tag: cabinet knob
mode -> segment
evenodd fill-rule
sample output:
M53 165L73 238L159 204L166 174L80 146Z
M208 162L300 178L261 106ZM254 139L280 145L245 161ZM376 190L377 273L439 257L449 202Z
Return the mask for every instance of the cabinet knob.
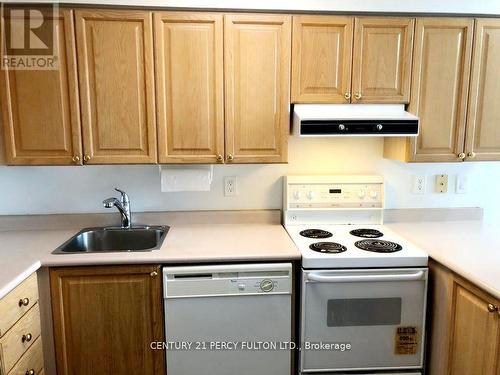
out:
M472 152L468 152L467 155L467 157L472 159L475 158L476 154L475 153L471 151Z
M347 101L348 100L351 98L351 94L350 92L346 92L344 95L344 97Z
M152 271L150 274L151 277L156 277L158 274L158 272L156 271Z
M362 99L362 94L360 92L356 92L355 95L355 99L358 100Z
M25 342L30 342L32 339L32 334L30 333L26 333L28 334L23 335L21 341L22 339L23 344Z
M224 155L218 154L216 158L217 162L223 162L224 159L223 156Z
M234 160L234 156L232 154L228 154L227 156L227 160L229 161L233 161Z
M34 369L30 369L31 370L27 370L25 373L25 375L35 375L35 371Z
M75 163L79 163L80 161L80 156L76 155L72 158L72 161Z
M499 309L500 308L496 305L489 303L487 307L489 312L497 312Z
M84 161L86 162L90 160L91 158L91 156L87 154L84 156Z
M458 157L459 158L463 160L464 158L465 160L466 154L462 152L457 155Z
M28 306L30 302L29 298L24 298L19 300L19 307L26 306Z

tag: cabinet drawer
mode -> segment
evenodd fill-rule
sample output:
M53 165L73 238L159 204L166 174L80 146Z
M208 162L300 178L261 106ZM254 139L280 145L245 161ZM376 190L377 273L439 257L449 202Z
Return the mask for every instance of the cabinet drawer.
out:
M30 374L31 369L33 375L39 375L42 373L43 365L43 360L42 341L40 336L35 341L31 347L26 352L11 370L7 375L23 375Z
M33 344L40 335L40 327L39 306L37 302L1 339L0 340L0 358L2 358L1 369L5 375L10 370L19 359Z
M7 295L0 300L0 338L38 301L38 294L37 275L34 273Z

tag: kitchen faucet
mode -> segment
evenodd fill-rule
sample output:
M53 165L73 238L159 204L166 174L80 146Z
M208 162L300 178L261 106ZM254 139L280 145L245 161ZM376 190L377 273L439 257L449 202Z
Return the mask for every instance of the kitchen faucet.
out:
M130 200L127 194L123 191L117 188L114 189L122 195L120 200L114 197L109 198L104 200L103 203L104 207L109 208L116 207L119 211L121 215L121 227L129 229L131 226Z

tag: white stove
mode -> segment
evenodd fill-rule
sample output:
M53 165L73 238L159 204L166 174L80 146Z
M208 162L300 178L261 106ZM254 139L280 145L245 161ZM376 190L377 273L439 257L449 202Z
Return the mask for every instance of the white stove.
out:
M302 254L302 266L307 269L330 268L364 268L411 267L428 266L428 256L413 244L395 233L383 225L384 190L383 179L379 176L287 176L284 180L284 218L285 228ZM358 236L350 233L357 230Z
M303 347L310 343L328 343L349 345L349 350L332 351L328 350L300 350L300 374L318 373L327 374L349 373L359 375L374 371L390 370L393 375L421 374L423 363L427 285L427 255L410 242L395 233L383 225L384 194L383 179L379 176L289 176L284 178L284 226L302 254L300 340Z
M306 269L335 268L365 268L412 267L427 266L429 257L413 244L382 225L343 225L315 224L313 225L287 225L286 229L294 242L301 252L302 256L302 266ZM356 243L362 246L358 241L373 241L378 248L382 247L383 251L390 251L396 247L388 245L380 240L390 242L401 246L401 250L393 252L377 252L364 250L357 247ZM368 234L376 232L383 234L379 237L364 238L356 236L350 233L351 231L369 229ZM332 235L324 238L309 238L307 232L317 229ZM343 247L338 250L338 246L328 244L338 244Z

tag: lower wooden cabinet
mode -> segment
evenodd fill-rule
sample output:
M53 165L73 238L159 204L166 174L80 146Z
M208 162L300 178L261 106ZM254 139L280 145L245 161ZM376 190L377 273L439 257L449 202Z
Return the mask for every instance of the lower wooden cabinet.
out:
M0 300L0 375L42 374L44 364L43 359L39 306L38 301L38 290L37 275L35 272Z
M474 285L460 277L436 262L430 262L430 280L432 301L430 315L429 375L500 375L500 301L484 292Z
M74 267L52 268L50 274L56 360L58 375L72 374L85 375L105 374L142 375L160 375L165 373L164 351L150 349L151 341L164 341L163 305L160 266L155 265Z

